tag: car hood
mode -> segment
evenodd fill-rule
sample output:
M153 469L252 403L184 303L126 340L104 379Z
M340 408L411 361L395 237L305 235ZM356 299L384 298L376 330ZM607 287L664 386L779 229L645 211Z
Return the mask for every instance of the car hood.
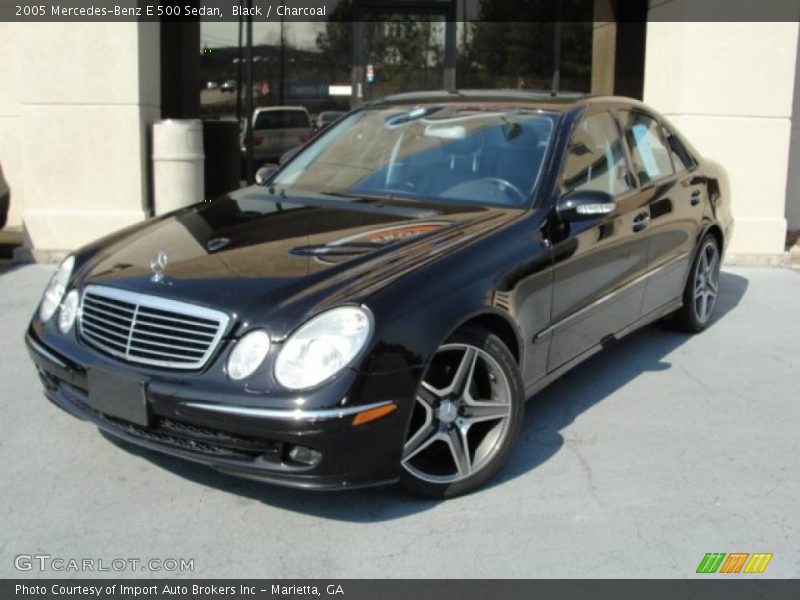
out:
M79 273L84 285L99 284L182 300L224 309L243 322L254 321L267 312L284 311L288 328L295 319L290 313L300 313L297 317L328 304L357 301L402 275L518 217L522 211L471 206L439 205L371 199L349 199L312 194L277 196L262 187L250 187L211 202L199 204L162 217L131 234L100 245Z

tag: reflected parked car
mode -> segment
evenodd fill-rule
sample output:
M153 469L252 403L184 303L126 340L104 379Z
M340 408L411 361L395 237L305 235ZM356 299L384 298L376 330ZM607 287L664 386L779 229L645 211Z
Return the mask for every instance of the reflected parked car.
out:
M219 87L221 92L235 92L238 86L236 80L227 80L222 83Z
M277 162L284 153L310 140L313 135L313 127L309 112L302 106L281 106L279 107L263 107L255 109L252 120L253 134L253 151L254 161L257 165L267 162ZM242 152L244 157L246 153L246 129L242 139Z
M341 118L346 114L344 111L324 111L319 113L316 123L317 127L320 132Z
M8 214L10 207L10 188L3 174L2 165L0 165L0 229L6 226Z
M413 492L432 497L450 497L477 489L503 467L524 427L525 400L592 355L640 327L665 317L684 331L699 332L710 325L718 301L721 259L732 233L728 180L723 168L698 153L671 123L637 100L513 92L467 92L404 94L364 105L319 136L260 184L133 226L76 251L62 263L47 288L25 336L48 398L59 407L130 443L246 477L306 489L336 489L399 482ZM284 108L257 113L270 116L270 132L304 114Z

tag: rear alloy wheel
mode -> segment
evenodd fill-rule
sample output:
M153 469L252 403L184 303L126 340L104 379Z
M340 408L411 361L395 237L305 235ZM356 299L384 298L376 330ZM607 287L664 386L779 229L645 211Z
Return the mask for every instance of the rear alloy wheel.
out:
M499 338L482 329L464 329L438 349L419 386L402 459L403 474L400 482L406 489L429 497L444 498L466 493L480 486L502 467L518 436L524 416L524 393L517 365L509 350Z
M721 262L721 256L718 242L713 235L708 234L702 240L685 287L683 297L683 307L675 313L674 320L677 326L682 330L693 333L702 331L710 322L718 299Z

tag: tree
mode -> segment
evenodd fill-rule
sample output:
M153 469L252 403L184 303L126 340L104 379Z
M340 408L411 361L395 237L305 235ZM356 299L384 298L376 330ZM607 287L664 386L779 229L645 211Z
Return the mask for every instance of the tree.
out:
M325 30L317 35L316 44L325 63L331 74L331 79L349 79L348 75L352 62L352 23L355 13L353 0L340 0L336 6L325 26Z
M467 46L461 50L463 57L459 62L459 81L461 86L492 87L517 87L549 89L553 74L555 20L557 15L562 22L561 65L562 89L572 88L576 91L588 90L590 85L592 40L592 0L561 0L560 12L556 13L556 4L551 0L524 0L512 3L501 0L481 0L478 21L469 24L470 34ZM525 21L520 21L520 15L524 15Z

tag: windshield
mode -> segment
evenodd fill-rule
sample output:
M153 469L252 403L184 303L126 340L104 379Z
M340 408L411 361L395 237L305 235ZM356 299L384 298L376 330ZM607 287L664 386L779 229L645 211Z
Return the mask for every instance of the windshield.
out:
M378 196L513 207L526 207L540 175L557 116L539 110L514 107L452 105L368 108L352 114L339 122L286 166L272 183L286 190L324 193L349 197Z

